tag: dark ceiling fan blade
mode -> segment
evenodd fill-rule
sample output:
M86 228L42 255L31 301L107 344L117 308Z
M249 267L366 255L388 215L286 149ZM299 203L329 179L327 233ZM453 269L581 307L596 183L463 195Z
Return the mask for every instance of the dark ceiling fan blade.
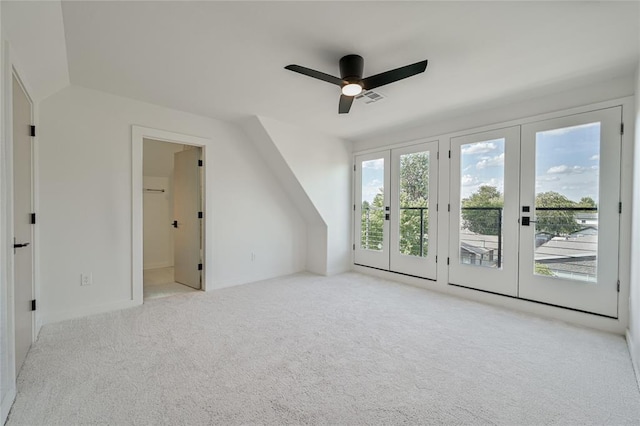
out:
M354 97L352 96L341 95L340 97L339 104L339 114L345 114L349 112L354 99Z
M369 90L395 82L415 75L424 72L427 66L428 60L419 62L392 70L388 71L365 78L360 82L365 90Z
M301 66L292 64L285 67L285 69L292 71L311 77L330 83L340 86L344 84L343 80L337 77L308 68Z

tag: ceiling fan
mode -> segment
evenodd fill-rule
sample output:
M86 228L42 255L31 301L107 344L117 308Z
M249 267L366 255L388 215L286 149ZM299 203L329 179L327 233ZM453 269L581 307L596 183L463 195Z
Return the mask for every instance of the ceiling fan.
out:
M362 57L354 54L350 54L341 58L339 62L340 74L341 78L335 77L331 75L295 64L286 66L285 69L305 75L333 84L340 86L342 93L340 97L338 110L339 114L344 114L349 112L354 98L364 90L371 90L415 75L424 72L427 66L428 61L426 60L371 76L363 78L364 61Z

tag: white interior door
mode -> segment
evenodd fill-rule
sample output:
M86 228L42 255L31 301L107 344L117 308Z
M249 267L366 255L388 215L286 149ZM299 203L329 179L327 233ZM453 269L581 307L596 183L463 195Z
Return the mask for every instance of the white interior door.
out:
M389 188L390 174L390 151L381 152L356 156L355 161L355 197L354 256L355 264L373 267L385 270L389 270L389 234L390 200Z
M201 151L200 147L174 153L174 265L175 281L197 289L201 289L201 273L202 267L201 246L201 219L198 215L201 211L200 167Z
M14 242L14 305L15 337L15 361L16 375L20 370L33 340L33 314L32 310L33 290L33 227L31 222L32 204L32 139L30 130L32 114L31 103L18 80L13 76L13 170Z
M390 254L390 270L406 274L436 280L437 218L438 141L391 150L391 181Z
M449 283L511 296L517 296L518 258L518 217L519 193L520 127L515 126L493 131L472 134L451 139L450 188L450 230Z
M621 106L597 111L527 124L522 127L522 156L519 297L613 317L617 317L618 295L618 262L621 136L620 132Z

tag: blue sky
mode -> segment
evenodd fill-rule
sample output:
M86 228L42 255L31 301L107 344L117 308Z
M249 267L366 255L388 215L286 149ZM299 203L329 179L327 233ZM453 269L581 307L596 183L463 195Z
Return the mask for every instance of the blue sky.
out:
M583 197L590 197L598 202L598 192L600 140L600 123L592 123L584 125L536 133L536 193L551 191L559 192L571 200L578 201Z
M371 203L376 194L379 192L379 188L383 187L384 175L384 159L380 158L380 159L366 161L362 163L362 201L367 201Z
M590 197L598 202L599 152L600 126L598 122L584 125L540 132L536 133L536 147L535 170L536 194L549 191L554 191L564 195L571 200L578 201L583 197ZM504 192L504 166L505 144L504 138L463 145L461 161L461 198L465 198L476 192L480 185L489 185L497 187L500 192Z
M536 193L554 191L562 194L571 200L578 201L583 197L590 197L598 202L598 192L600 137L600 123L592 123L584 125L552 130L537 133L535 166L536 180ZM461 198L467 198L483 185L496 186L500 192L504 192L504 169L505 139L495 139L462 145L461 150ZM362 199L371 202L383 184L384 172L384 159L362 162Z

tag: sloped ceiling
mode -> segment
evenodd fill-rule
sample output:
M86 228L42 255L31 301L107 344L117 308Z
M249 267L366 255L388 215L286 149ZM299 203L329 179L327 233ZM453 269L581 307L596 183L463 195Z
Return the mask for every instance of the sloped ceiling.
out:
M252 115L265 116L356 141L386 129L417 123L421 119L491 102L551 93L579 81L583 84L634 73L638 60L638 2L266 2L128 2L64 1L62 7L70 83L181 110L234 121ZM387 99L371 105L355 103L349 115L337 115L339 88L283 69L285 65L295 63L338 76L338 58L354 52L365 58L365 76L429 58L426 73L378 89Z
M61 5L59 1L36 2L22 1L2 1L2 28L3 38L10 42L12 60L16 65L17 71L25 76L25 83L28 83L29 94L35 102L41 100L69 85L69 75Z

